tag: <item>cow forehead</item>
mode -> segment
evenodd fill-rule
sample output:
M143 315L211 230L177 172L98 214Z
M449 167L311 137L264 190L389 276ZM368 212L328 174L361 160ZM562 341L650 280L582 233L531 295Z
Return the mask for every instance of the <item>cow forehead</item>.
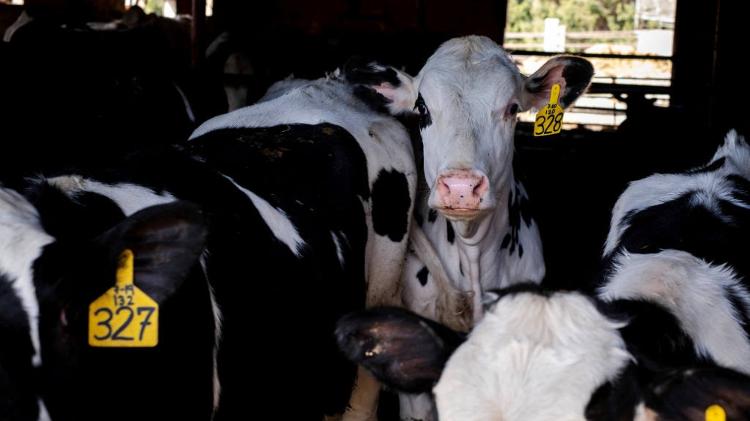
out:
M509 55L492 41L483 37L467 37L449 41L444 44L430 57L417 78L420 91L430 95L460 95L463 100L474 100L493 103L498 99L506 99L516 93L522 82L522 77Z
M583 416L581 412L593 393L603 382L616 376L626 366L630 356L618 331L622 324L614 322L600 313L592 301L578 293L556 293L548 297L530 294L518 294L502 298L474 330L467 341L452 356L434 390L441 419L450 420L476 420L497 419L497 414L503 414L508 419L520 419L521 414L537 420L560 420L572 415ZM539 402L549 402L555 405L539 405Z

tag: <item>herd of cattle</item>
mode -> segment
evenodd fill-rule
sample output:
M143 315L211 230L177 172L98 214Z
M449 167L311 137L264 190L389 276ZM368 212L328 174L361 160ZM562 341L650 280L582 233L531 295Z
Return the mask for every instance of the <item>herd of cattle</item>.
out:
M516 113L545 106L554 85L560 85L560 105L568 107L586 90L594 73L590 62L573 56L555 56L529 77L521 75L509 55L489 38L470 36L444 42L415 78L389 66L355 60L319 80L287 79L274 84L256 104L210 119L197 128L186 142L102 156L97 165L50 169L0 189L0 420L216 420L261 419L374 421L381 384L398 392L402 420L702 420L710 405L720 405L730 420L750 419L750 297L744 277L750 266L743 240L750 234L750 145L732 131L707 165L678 174L658 174L631 183L614 206L597 293L544 289L545 267L538 227L530 215L527 192L512 171ZM131 322L146 330L155 322L130 309L130 319L92 319L91 305L119 281L123 251L131 250L134 285L159 305L157 346L133 348L121 334ZM423 160L416 159L403 115L412 115L422 142ZM91 346L92 323L99 333L123 346Z

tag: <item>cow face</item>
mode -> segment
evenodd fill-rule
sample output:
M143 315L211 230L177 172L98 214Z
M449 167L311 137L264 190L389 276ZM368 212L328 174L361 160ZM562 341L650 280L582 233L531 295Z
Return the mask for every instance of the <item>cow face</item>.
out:
M371 101L379 101L392 113L417 113L424 150L424 173L430 189L429 205L453 220L473 220L501 204L512 174L513 136L518 112L542 106L548 101L553 84L561 85L560 104L566 108L587 88L593 74L593 68L587 60L570 56L560 56L551 59L530 77L524 78L508 54L489 38L472 36L450 40L443 44L429 59L415 79L393 69L373 64L357 67L349 66L345 71L347 79L362 86L361 96Z
M172 348L179 343L178 337L164 331L163 326L169 322L173 302L178 296L185 297L186 286L197 273L195 268L205 240L205 225L201 213L191 205L179 203L148 208L125 219L107 231L92 238L86 235L74 238L60 230L62 238L56 239L45 232L57 224L39 217L36 208L23 197L7 189L0 192L0 274L0 396L0 418L14 420L50 419L57 420L81 420L98 419L111 405L113 396L146 392L147 397L123 412L122 419L135 415L132 411L153 411L159 399L158 387L165 388L160 367L169 366L168 351L172 352L174 361L186 359ZM118 257L125 248L133 250L136 285L159 303L162 309L159 346L149 349L92 348L88 344L88 311L90 303L113 286ZM199 342L210 344L204 352L186 351L194 362L198 354L205 356L206 368L202 384L207 386L201 395L208 415L211 407L211 367L213 332L208 291L203 291L204 300L192 301L194 310L208 320L206 327L190 322ZM160 385L151 389L150 383Z

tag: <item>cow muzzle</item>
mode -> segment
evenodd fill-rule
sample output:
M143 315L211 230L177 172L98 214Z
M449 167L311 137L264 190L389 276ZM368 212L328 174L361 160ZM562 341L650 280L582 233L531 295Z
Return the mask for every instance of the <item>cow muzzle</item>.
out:
M481 213L492 208L493 204L489 203L490 190L488 177L481 171L470 169L450 169L442 172L437 178L435 186L436 190L431 206L439 211L447 217L453 219L473 219Z

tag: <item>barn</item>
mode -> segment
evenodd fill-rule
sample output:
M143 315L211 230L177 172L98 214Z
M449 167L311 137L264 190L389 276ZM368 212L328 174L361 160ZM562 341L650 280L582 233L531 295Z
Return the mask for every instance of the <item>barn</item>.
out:
M410 0L267 0L0 0L0 285L0 420L340 420L345 421L750 420L750 247L750 135L744 102L750 92L743 80L747 3L739 0Z

